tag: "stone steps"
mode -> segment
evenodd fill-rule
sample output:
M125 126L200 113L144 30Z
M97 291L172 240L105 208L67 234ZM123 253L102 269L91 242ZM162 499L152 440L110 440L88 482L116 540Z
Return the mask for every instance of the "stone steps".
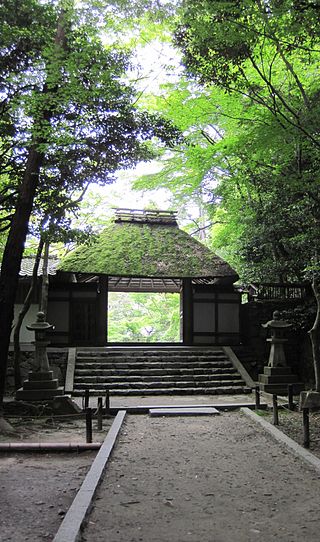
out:
M233 366L230 361L212 361L190 362L189 360L184 362L174 362L168 359L168 361L158 361L150 362L148 359L144 362L127 362L120 361L117 363L111 363L106 360L103 363L99 362L84 363L81 361L77 360L77 368L90 371L96 369L125 369L129 370L138 369L169 369L170 367L174 369L182 369L195 367L200 369L221 368L232 368Z
M74 375L73 395L83 395L88 388L92 395L103 395L108 389L111 395L148 395L171 394L223 394L246 393L250 391L222 348L208 349L183 349L179 350L166 348L162 349L137 349L109 350L103 349L78 350Z
M127 381L115 382L108 382L108 390L115 390L120 388L127 389L153 388L166 388L169 384L172 387L186 388L189 387L219 387L229 385L238 385L239 381L231 380L208 380L200 382L184 380L178 381L166 382L162 381L160 382L140 380L131 382ZM106 390L106 382L94 382L94 389ZM81 382L81 389L88 389L92 388L92 383L85 381L87 382ZM240 381L240 385L244 385L244 381Z
M130 349L112 350L108 351L102 348L98 349L92 349L88 350L84 349L76 353L79 359L87 357L90 358L98 358L100 357L105 358L106 356L111 359L125 356L130 357L139 357L143 359L146 357L150 358L154 357L158 358L159 356L163 357L178 358L185 356L189 358L196 357L202 357L206 358L212 356L226 358L226 354L220 349L207 349L203 350L191 349L175 349L171 348L155 349Z
M176 375L200 375L198 376L210 374L213 375L236 374L236 369L228 364L228 366L222 367L211 367L209 366L204 368L200 367L182 367L178 368L174 367L166 367L166 366L159 368L147 367L134 367L130 368L130 374L155 376ZM77 376L86 376L89 372L91 376L99 376L108 377L126 375L128 374L128 367L124 368L118 368L114 367L110 368L99 368L94 365L86 368L84 368L78 363L77 372Z
M161 382L165 384L169 382L188 382L192 383L197 382L203 382L218 383L221 381L237 381L241 379L241 376L237 374L227 375L229 374L220 375L216 375L210 379L210 375L193 375L193 376L181 374L182 375L161 375ZM146 375L142 377L141 375L126 375L125 380L128 384L139 382L151 383L155 382L154 376ZM89 384L92 383L106 383L106 378L102 376L90 376L85 376L85 382ZM122 379L118 376L114 375L112 376L108 376L108 382L111 386L118 383ZM83 383L84 379L83 376L78 376L76 375L74 380L75 384L79 383Z
M159 354L160 355L144 356L132 356L130 355L126 356L127 361L133 363L143 363L147 361L150 363L158 362L160 360L164 362L179 363L197 363L206 362L210 361L219 363L228 361L228 359L225 355L217 356L210 355L206 356L179 356L173 355L171 356ZM79 363L111 363L117 364L123 360L124 356L77 356Z

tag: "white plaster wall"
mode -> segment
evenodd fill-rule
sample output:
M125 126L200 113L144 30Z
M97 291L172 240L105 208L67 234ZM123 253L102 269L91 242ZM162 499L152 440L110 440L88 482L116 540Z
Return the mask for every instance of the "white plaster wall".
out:
M193 316L194 320L193 324L195 333L200 332L213 332L215 329L215 305L212 303L200 303L194 302L193 311Z
M235 304L225 304L221 303L218 307L219 332L226 332L239 333L239 306Z
M37 313L39 310L38 304L32 304L29 310L24 319L20 332L20 342L25 343L31 343L34 339L34 332L26 329L26 326L35 322ZM14 325L22 306L22 304L16 304L14 310ZM13 341L13 330L11 336L11 341Z
M69 305L67 301L65 302L50 302L48 308L47 321L55 326L55 331L60 332L69 332ZM34 332L26 329L26 325L30 325L36 321L37 313L39 310L38 304L32 304L24 319L20 333L20 343L32 343L34 340ZM14 310L14 325L22 306L22 304L16 304ZM13 331L12 331L10 340L13 342Z
M218 304L218 333L239 333L239 304L235 303L224 303L223 300L229 301L233 300L238 301L234 294L225 294L224 292L222 296L220 293L220 298ZM214 297L212 295L212 301L198 303L194 298L193 311L193 320L194 332L197 333L205 332L206 333L215 332L216 305ZM201 294L197 294L198 299L202 297ZM209 297L206 293L206 300Z

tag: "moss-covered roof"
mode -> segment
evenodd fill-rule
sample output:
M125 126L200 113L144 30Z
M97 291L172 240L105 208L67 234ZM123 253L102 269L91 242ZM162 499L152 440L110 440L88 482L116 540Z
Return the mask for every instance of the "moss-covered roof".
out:
M96 240L89 245L80 246L61 261L60 270L72 272L121 276L150 277L174 277L178 278L195 277L228 277L237 279L237 274L227 263L213 253L206 247L173 224L126 222L119 221L112 224L105 229Z

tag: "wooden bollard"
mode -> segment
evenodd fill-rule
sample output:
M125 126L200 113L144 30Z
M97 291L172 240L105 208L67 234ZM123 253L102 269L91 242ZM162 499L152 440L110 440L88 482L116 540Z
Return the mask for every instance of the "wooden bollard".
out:
M304 408L302 409L303 415L303 445L306 449L310 447L310 434L309 415L309 408Z
M85 389L84 400L84 410L87 410L88 406L89 408L89 404L90 390L89 389Z
M261 387L257 386L255 388L255 408L256 410L260 409L261 404L260 403L260 388Z
M97 416L97 427L98 431L101 431L103 427L103 401L102 397L98 397L98 401Z
M110 412L110 394L108 388L105 393L105 404L106 414L108 415Z
M293 411L294 410L293 395L293 386L292 384L288 384L288 406L289 410Z
M91 443L92 441L92 409L88 407L86 410L86 441L87 443Z
M277 396L278 395L273 395L273 425L279 425L278 407Z

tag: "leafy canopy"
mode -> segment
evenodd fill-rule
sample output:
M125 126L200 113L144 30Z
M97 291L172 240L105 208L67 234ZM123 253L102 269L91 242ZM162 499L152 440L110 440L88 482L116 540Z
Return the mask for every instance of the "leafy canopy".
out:
M0 40L0 89L2 101L0 107L0 140L1 144L0 169L1 194L4 212L0 219L3 229L8 228L17 199L20 181L25 169L31 146L36 149L43 157L35 206L44 215L53 200L56 206L63 207L72 193L83 188L84 184L93 183L105 184L113 181L117 169L131 167L140 160L148 160L155 154L150 142L155 139L163 144L171 144L178 136L178 132L173 126L158 115L138 110L135 105L135 89L126 81L125 74L130 65L130 52L114 41L106 46L93 23L104 20L97 4L93 13L88 10L92 2L82 2L82 9L75 7L74 2L41 2L37 0L23 0L17 4L14 0L9 0L0 8L0 19L2 30Z
M174 119L184 132L185 140L173 153L162 155L163 169L159 174L141 179L137 184L138 188L154 186L158 182L172 189L177 197L194 197L196 193L206 194L206 211L210 217L213 247L241 273L242 278L260 280L301 280L307 269L315 269L313 262L319 248L319 143L319 125L320 121L318 71L320 49L317 7L314 2L206 1L195 2L184 0L180 12L180 23L176 32L176 43L182 51L189 79L163 89L163 95L150 99L150 106Z

